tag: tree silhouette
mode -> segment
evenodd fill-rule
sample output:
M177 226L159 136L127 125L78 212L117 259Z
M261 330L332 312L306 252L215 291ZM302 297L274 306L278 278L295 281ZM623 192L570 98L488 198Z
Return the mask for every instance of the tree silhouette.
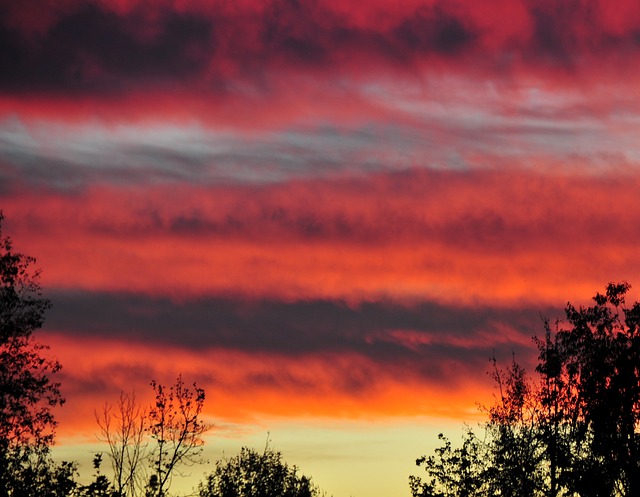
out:
M195 464L201 464L205 462L201 456L204 442L202 437L211 427L200 419L205 399L205 392L193 382L193 391L184 384L180 374L175 384L167 388L152 380L151 385L155 393L155 400L148 414L149 425L148 430L155 443L149 455L150 464L153 471L150 477L147 489L147 495L154 497L163 497L170 484L175 473L182 466L191 466Z
M102 455L103 454L99 453L94 456L93 463L93 467L95 471L93 480L90 484L78 487L73 497L121 497L123 494L114 489L114 488L107 477L101 473Z
M4 218L0 212L0 496L37 495L62 495L73 486L74 465L68 463L58 466L53 465L49 457L49 451L54 439L55 420L51 409L63 403L58 384L51 380L51 376L60 370L60 364L44 355L47 347L35 341L32 333L43 325L45 312L50 306L49 300L44 298L38 280L39 272L33 268L36 259L14 251L11 239L2 235L1 229Z
M465 435L462 447L454 449L449 439L440 433L438 438L445 444L435 450L435 455L421 457L415 462L419 466L424 466L427 476L426 481L414 476L410 476L410 486L413 497L467 497L485 494L488 488L486 457L485 447L472 431L468 430Z
M303 475L298 475L298 470L296 466L288 466L282 459L281 453L272 450L267 443L263 454L249 448L243 447L239 455L229 459L218 461L215 470L207 476L205 482L199 485L199 497L317 497L321 495L320 491L313 485L311 479Z
M563 471L566 483L584 496L627 495L640 495L640 440L637 429L640 418L640 302L627 307L625 298L630 286L627 282L607 285L605 294L595 294L593 306L576 308L569 303L565 310L569 329L557 329L555 341L547 340L541 350L540 363L537 369L545 380L553 382L561 388L564 408L561 412L560 423L568 427L571 467Z
M534 339L539 355L536 380L531 380L514 360L508 370L499 370L494 362L493 376L498 392L495 404L487 410L490 419L485 423L482 441L470 431L462 449L451 449L448 439L434 456L418 459L418 465L424 466L428 479L410 478L413 497L478 495L559 496L603 497L640 495L640 317L640 302L628 307L624 299L631 286L626 283L609 283L604 294L596 293L593 306L576 308L569 303L565 308L566 322L558 321L553 329L546 320L544 337ZM471 468L471 481L483 480L484 486L469 490L459 476L466 468ZM477 443L482 457L465 458L460 450Z
M116 406L105 404L102 411L94 413L100 429L100 439L107 443L109 449L107 453L113 469L112 486L117 497L143 496L148 497L165 497L174 477L181 474L182 468L206 462L202 457L204 440L203 435L212 427L201 419L206 393L194 383L192 389L185 385L180 374L175 383L168 388L154 381L150 382L156 396L153 402L147 409L137 402L135 395L122 392Z
M127 496L132 497L138 495L145 485L147 479L143 464L148 456L147 451L148 445L145 435L148 429L147 422L147 412L137 401L134 393L121 392L115 407L109 404L105 404L101 413L94 412L100 431L100 439L107 443L109 450L108 455L113 471L113 486L115 495L122 497Z
M545 452L540 436L544 418L539 406L539 400L535 386L529 381L523 368L513 359L509 367L504 370L498 368L494 358L492 374L497 390L496 401L488 410L489 420L486 426L486 448L488 468L485 474L492 495L516 495L524 497L534 497L544 490L545 486L547 466L542 463Z

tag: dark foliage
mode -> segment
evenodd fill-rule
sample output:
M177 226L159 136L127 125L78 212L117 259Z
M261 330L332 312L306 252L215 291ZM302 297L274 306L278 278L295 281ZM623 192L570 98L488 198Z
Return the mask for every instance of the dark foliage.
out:
M191 466L204 463L202 455L204 441L202 437L210 429L209 425L202 421L201 414L204 407L205 391L193 382L193 390L184 384L180 374L175 384L168 388L153 381L151 385L155 394L155 400L149 411L148 428L149 434L155 443L148 456L152 471L147 487L146 493L150 497L164 497L171 483L173 477L181 466Z
M570 496L591 497L636 496L640 494L640 398L640 303L626 306L625 297L630 287L627 283L610 283L603 294L595 294L593 306L577 308L567 303L565 322L557 322L554 329L545 321L545 337L533 339L539 351L536 381L530 380L515 360L507 370L497 368L494 360L493 376L497 389L496 403L487 410L488 416L482 441L469 431L462 449L452 449L449 440L432 456L418 459L417 463L426 470L427 480L411 476L410 485L414 497L444 497L477 495L514 496Z
M312 484L311 479L303 475L299 475L296 466L288 466L282 459L281 453L273 450L267 446L263 454L248 448L242 448L241 453L233 458L216 462L216 470L206 478L205 482L199 485L199 497L316 497L321 495L318 489Z
M470 429L466 434L461 448L452 449L452 443L441 433L438 438L445 444L435 450L435 455L417 459L416 464L425 467L427 477L426 481L414 476L410 476L410 488L414 497L465 497L484 494L487 488L487 475L488 469L485 463L485 447Z
M63 403L58 384L50 379L60 368L60 364L44 355L47 347L36 342L32 334L43 325L45 311L51 306L49 300L43 297L38 281L39 272L33 268L36 259L14 251L11 239L2 236L1 227L3 217L0 212L0 496L49 496L68 495L75 486L73 479L75 467L72 463L53 464L49 457L49 449L53 442L55 423L52 409Z
M101 473L102 455L103 454L99 453L94 456L93 465L95 471L93 480L90 484L78 487L74 496L79 497L124 497L126 494L116 491L107 477Z

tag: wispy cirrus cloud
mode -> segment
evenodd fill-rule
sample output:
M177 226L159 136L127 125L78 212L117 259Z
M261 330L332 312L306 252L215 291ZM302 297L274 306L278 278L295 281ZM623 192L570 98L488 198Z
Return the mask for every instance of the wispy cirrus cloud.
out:
M633 107L625 107L625 101L570 93L560 98L549 92L530 90L500 95L489 84L480 89L453 85L452 93L445 94L443 87L427 98L411 91L394 94L394 88L380 86L367 90L370 106L355 106L347 119L344 108L336 115L330 108L315 121L310 116L287 119L278 113L258 125L237 123L216 128L212 123L167 121L110 123L96 121L69 123L40 118L33 120L13 116L0 122L0 171L6 188L18 183L79 190L97 184L141 185L146 184L193 184L274 183L296 179L323 178L420 168L431 169L490 169L529 168L602 174L611 171L629 173L637 169L640 159L634 144L640 121ZM474 100L464 96L466 90L475 92ZM280 110L277 102L271 104L270 110Z

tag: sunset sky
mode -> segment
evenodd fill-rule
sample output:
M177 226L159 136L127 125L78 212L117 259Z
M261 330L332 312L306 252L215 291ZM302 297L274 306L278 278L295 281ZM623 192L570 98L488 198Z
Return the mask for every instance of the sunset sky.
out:
M151 378L169 385L179 373L207 390L206 417L216 425L207 441L210 458L233 454L245 443L261 450L269 433L274 447L334 497L408 497L415 458L433 448L439 430L458 438L463 423L481 420L475 403L492 401L488 359L535 361L530 337L543 331L541 316L561 317L565 302L584 303L609 282L626 280L640 290L640 3L634 0L233 0L31 0L0 0L0 206L6 218L3 228L19 250L37 258L43 288L54 304L38 337L64 365L59 377L67 403L57 412L59 453L83 461L82 472L90 475L90 450L96 450L93 410L131 390L148 400ZM190 489L212 465L194 469Z

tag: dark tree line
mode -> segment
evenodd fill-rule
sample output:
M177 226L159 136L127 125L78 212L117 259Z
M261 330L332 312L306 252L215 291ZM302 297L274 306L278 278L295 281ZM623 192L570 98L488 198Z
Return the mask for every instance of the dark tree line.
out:
M206 462L202 457L204 435L211 426L201 421L206 392L195 384L187 386L180 375L175 384L168 387L151 381L155 399L148 407L138 405L133 394L122 394L115 406L107 405L96 416L102 439L108 447L106 454L112 469L112 478L102 472L104 454L96 454L93 461L94 474L91 483L85 485L78 483L78 465L74 462L55 463L51 457L56 424L53 410L64 403L59 383L52 380L62 365L47 356L48 347L37 342L32 334L43 325L45 313L52 303L43 296L39 281L39 272L34 267L35 259L14 251L11 239L2 234L3 215L0 211L0 497L168 497L172 481L186 467ZM315 497L321 494L306 475L298 475L296 466L290 467L282 461L281 454L267 446L262 454L246 448L236 458L220 461L198 490L200 497Z
M568 303L565 309L566 320L552 325L545 321L545 336L533 339L540 355L533 379L514 361L504 370L499 369L494 360L493 374L497 390L496 403L487 410L488 419L478 434L468 430L461 447L453 448L449 440L442 436L443 444L433 455L416 460L426 473L425 478L411 477L410 484L413 497L512 496L516 497L563 496L599 497L640 495L640 435L638 431L640 416L640 303L627 305L625 298L630 286L626 283L610 283L603 294L596 294L590 307L577 307Z

